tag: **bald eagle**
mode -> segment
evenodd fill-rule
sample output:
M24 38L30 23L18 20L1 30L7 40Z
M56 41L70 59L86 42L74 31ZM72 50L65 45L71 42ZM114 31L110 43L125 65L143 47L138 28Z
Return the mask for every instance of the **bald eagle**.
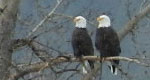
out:
M96 31L96 35L95 44L96 48L100 53L102 58L103 57L108 57L119 56L120 52L121 54L120 42L117 34L113 28L111 27L111 23L110 18L106 15L101 15L103 16L99 16L97 19L97 20L99 24ZM119 64L119 60L113 60L109 62L109 64L110 62L109 67L111 71L114 75L117 75L117 67Z
M75 28L72 35L72 45L74 53L75 56L79 58L81 58L83 56L92 56L94 55L94 51L92 41L87 31L86 26L86 20L85 18L81 16L76 16L78 17L75 17L73 21L75 22ZM87 62L84 62L83 67L83 73L87 73L86 66L87 68L88 63L89 63L91 69L95 68L94 67L94 62L89 60L87 61L89 62L85 61Z

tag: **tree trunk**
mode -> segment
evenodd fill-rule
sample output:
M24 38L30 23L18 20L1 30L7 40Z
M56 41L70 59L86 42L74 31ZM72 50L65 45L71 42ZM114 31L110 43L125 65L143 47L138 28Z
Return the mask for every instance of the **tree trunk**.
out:
M19 2L21 0L0 0L0 10L1 8L0 17L0 79L2 80L6 80L8 79L9 71L9 67L11 66L10 62L11 63L12 52L10 51L11 49L12 33L15 27L17 15L17 13Z

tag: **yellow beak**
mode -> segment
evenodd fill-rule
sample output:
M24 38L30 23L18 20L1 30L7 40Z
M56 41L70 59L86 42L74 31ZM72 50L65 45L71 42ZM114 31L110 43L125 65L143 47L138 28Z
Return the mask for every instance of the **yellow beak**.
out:
M74 17L73 22L76 22L80 20L80 19L75 18Z
M101 18L99 17L98 16L97 21L100 21L104 19L105 18Z

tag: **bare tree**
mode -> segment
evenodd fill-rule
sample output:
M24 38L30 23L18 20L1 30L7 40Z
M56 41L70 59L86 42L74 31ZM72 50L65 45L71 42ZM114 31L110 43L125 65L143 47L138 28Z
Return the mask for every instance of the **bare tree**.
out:
M58 11L63 11L67 10L68 6L74 2L75 1L63 0L59 0L55 1L54 7L49 6L47 6L51 8L48 13L42 13L41 9L38 8L47 9L39 4L39 0L36 0L36 5L39 11L38 11L40 15L38 15L42 18L37 25L33 20L33 22L22 20L22 22L18 16L17 17L20 1L21 0L0 0L0 46L1 44L0 51L0 79L5 80L16 80L23 79L36 80L38 77L38 80L46 80L46 77L45 78L43 74L45 74L44 70L48 71L50 75L46 76L49 77L54 80L61 80L62 75L63 75L67 76L63 80L69 80L74 76L78 75L76 76L83 77L78 79L89 80L96 79L97 75L101 74L101 69L103 68L98 65L97 63L95 69L90 72L86 75L84 75L80 72L79 68L80 64L73 64L76 62L80 62L80 60L69 54L73 52L61 51L63 50L57 49L52 46L50 46L50 43L45 41L47 45L43 44L39 37L43 37L45 33L54 32L58 34L59 34L59 28L62 33L64 28L62 24L67 23L73 19L73 16L65 15L67 14L58 13ZM146 17L150 12L150 6L149 4L145 6L140 10L133 17L129 14L128 15L130 19L128 21L118 33L121 42L125 36L136 28L138 23ZM150 67L150 63L146 62L147 60L149 61L150 60L145 58L127 57L123 57L119 56L115 57L100 58L99 56L86 56L81 59L84 60L103 61L116 60L120 60L135 63L145 67ZM13 61L12 60L12 56L19 50L23 48L24 49L30 50L31 54L30 58L28 58L24 60L25 64L17 64L17 62ZM14 38L14 34L16 27L16 25L17 21L23 24L20 25L29 25L32 29L26 33L28 34L22 38ZM85 13L86 16L90 16L92 12L99 15L100 14L95 11L89 9L89 13ZM126 74L118 65L120 72L126 76L127 76L127 72ZM97 26L94 23L89 20L89 24L93 26ZM47 21L50 27L51 25L51 27L47 29L45 27L47 23ZM60 19L63 19L63 21L59 22L56 21ZM86 11L86 6L85 8L80 12L84 12L85 9ZM64 9L60 9L59 10L60 6L65 8ZM65 74L68 72L73 72L70 74ZM28 54L28 52L24 52L24 54ZM44 41L47 38L43 38ZM47 40L52 40L52 38L51 38ZM91 18L95 18L97 16L93 17ZM42 32L43 28L45 30ZM91 36L92 34L94 32L91 32ZM81 13L76 13L79 14L83 14ZM62 35L60 32L60 36ZM69 42L71 41L67 41L65 42ZM60 45L63 44L62 42ZM128 12L129 13L129 9Z
M19 3L19 0L0 0L0 6L1 10L0 19L0 47L1 45L0 52L0 79L5 80L7 80L9 77L8 78L9 74L9 68L11 65L11 61L12 53L11 49L12 45L11 46L12 38L12 33L15 27L17 16L18 7Z

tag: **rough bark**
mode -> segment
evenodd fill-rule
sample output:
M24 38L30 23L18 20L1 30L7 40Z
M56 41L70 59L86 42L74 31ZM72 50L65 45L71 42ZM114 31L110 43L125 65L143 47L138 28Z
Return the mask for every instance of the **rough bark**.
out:
M0 8L3 10L0 15L0 79L2 80L6 80L8 79L9 69L10 65L11 66L10 62L11 63L12 52L9 50L11 50L11 46L10 46L12 39L11 40L12 33L15 27L16 20L19 1L20 0L0 0Z
M33 72L37 72L43 70L43 69L51 67L61 63L68 62L78 62L81 60L78 58L72 57L68 56L68 57L66 56L64 57L50 58L49 61L45 62L40 62L34 63L30 65L21 65L19 66L21 71L19 73L13 74L10 76L11 80L16 80L21 77L25 75ZM85 60L101 61L107 61L116 60L120 60L124 61L133 62L142 66L149 67L150 67L150 64L139 61L141 60L137 58L130 58L118 56L114 57L111 57L101 58L97 56L86 56L82 57L82 60L86 61ZM97 72L101 67L96 66L96 69L95 69L84 77L82 80L92 80L92 78L94 78L97 73Z
M140 12L138 13L133 17L132 16L131 20L129 20L127 24L123 27L123 29L118 32L119 37L120 41L130 32L136 27L138 26L136 26L139 22L140 21L149 13L150 13L150 3L149 5L145 7L142 11L138 11Z

